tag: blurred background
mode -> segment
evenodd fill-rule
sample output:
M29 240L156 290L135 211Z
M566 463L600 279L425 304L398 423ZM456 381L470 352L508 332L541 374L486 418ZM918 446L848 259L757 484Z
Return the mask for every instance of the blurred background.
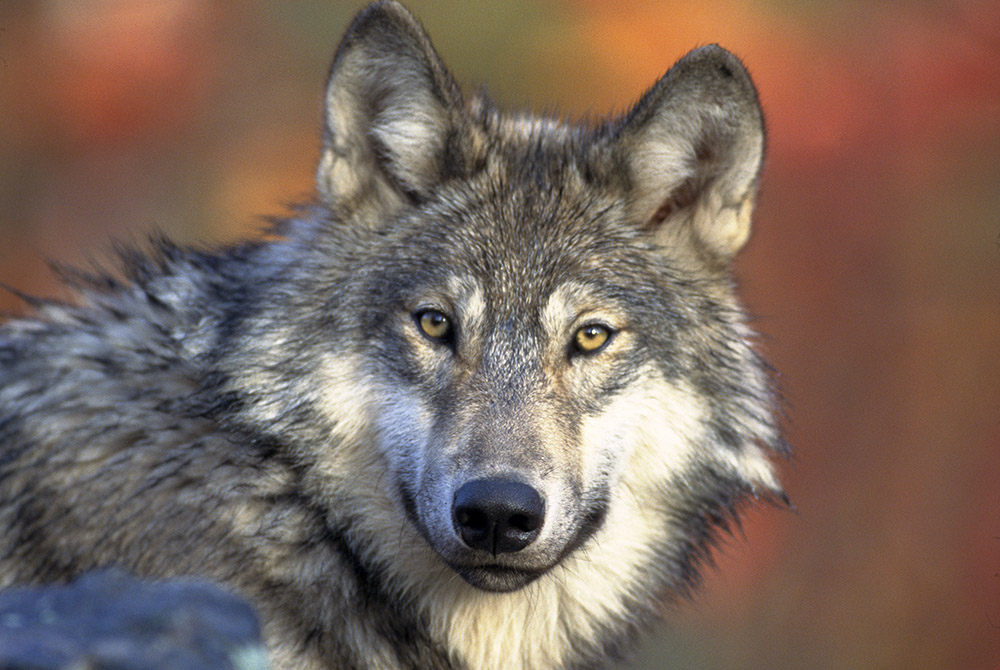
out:
M743 294L763 335L762 349L780 371L795 458L781 467L797 512L751 509L741 533L725 542L698 598L668 611L668 622L650 634L632 668L1000 668L1000 3L983 1L663 0L409 0L463 86L485 85L503 106L555 111L578 119L623 110L689 48L717 41L743 57L758 83L769 126L769 153L753 238L737 265ZM155 230L185 241L224 242L260 232L262 215L282 214L283 205L310 197L319 144L321 94L333 49L360 1L273 3L259 0L4 0L0 4L0 282L31 293L62 296L45 259L81 264L104 256L112 241L139 242ZM4 291L0 309L21 314L25 306Z

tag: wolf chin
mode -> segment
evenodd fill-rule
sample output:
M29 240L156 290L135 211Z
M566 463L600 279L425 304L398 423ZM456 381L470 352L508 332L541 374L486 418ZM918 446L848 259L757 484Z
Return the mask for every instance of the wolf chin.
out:
M728 526L742 501L785 499L769 456L785 450L774 415L774 392L733 289L730 263L747 239L765 142L755 88L740 61L719 46L699 48L678 61L626 114L592 125L500 112L482 95L465 98L415 19L395 2L378 2L357 15L335 54L326 94L317 202L298 209L264 238L211 251L155 241L147 251L125 253L116 274L65 273L80 297L73 304L32 299L35 315L7 322L0 338L0 585L58 582L112 563L146 577L197 575L221 581L256 603L275 668L535 669L600 666L619 654L668 601L689 591L718 530Z

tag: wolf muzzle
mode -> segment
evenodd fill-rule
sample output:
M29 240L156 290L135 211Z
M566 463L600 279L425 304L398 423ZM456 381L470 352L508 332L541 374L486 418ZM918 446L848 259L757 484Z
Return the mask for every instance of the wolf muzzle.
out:
M515 553L527 547L538 537L544 518L545 505L541 496L533 487L521 482L502 479L476 479L463 484L455 494L452 507L452 518L456 533L469 548L488 552L495 557L502 553Z

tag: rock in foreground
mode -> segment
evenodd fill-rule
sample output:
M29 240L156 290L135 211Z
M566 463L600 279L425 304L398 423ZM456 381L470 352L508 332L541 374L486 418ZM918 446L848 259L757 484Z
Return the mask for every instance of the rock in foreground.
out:
M0 593L0 668L7 670L53 670L57 669L124 670L266 670L267 663L254 610L246 601L215 585L189 578L156 582L140 581L116 569L86 574L69 585L10 589Z

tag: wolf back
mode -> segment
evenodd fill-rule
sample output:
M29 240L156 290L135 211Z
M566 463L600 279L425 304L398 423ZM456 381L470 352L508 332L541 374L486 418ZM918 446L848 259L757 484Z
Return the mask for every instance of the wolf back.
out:
M157 239L146 252L125 252L117 275L69 274L79 298L73 304L31 299L36 314L4 324L0 338L0 585L58 582L111 563L148 577L197 575L221 581L256 603L275 668L536 669L598 666L619 655L670 599L688 593L715 538L748 499L784 500L770 454L786 452L775 417L774 391L733 288L731 262L748 238L764 148L763 122L754 86L740 61L719 46L702 47L681 59L625 114L591 126L497 110L483 95L464 96L417 21L396 2L378 2L356 16L335 54L325 94L323 144L314 203L301 207L266 238L214 250L190 249Z

